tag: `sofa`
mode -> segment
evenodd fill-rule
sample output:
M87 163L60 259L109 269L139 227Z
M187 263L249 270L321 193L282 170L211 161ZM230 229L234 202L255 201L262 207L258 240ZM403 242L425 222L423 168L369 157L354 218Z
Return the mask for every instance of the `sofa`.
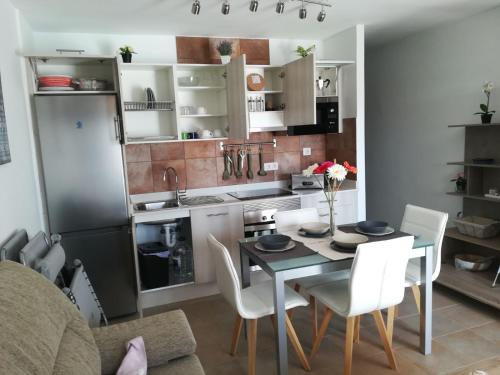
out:
M91 329L82 317L76 307L57 287L41 275L26 267L10 261L2 261L0 265L0 374L19 375L23 374L38 375L53 374L76 375L115 374L125 354L125 345L132 338L142 336L145 342L148 364L148 374L153 375L191 375L204 374L203 368L195 354L196 343L185 315L181 310L177 310L127 322Z

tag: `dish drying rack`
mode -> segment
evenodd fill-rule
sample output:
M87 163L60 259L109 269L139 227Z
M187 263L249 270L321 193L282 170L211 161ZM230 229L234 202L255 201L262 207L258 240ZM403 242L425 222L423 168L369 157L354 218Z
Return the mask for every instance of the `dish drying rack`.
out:
M127 111L174 111L174 101L125 101L124 104L124 110Z
M241 143L227 144L222 141L219 143L219 147L221 151L224 151L231 147L242 148L248 147L256 145L260 146L265 145L272 145L275 149L277 145L276 139L274 137L272 141L256 142L249 142Z

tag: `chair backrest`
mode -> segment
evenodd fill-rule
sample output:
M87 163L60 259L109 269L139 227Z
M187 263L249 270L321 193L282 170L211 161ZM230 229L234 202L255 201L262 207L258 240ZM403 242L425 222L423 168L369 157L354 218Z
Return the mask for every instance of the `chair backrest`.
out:
M21 249L28 243L28 237L27 232L23 229L17 231L4 243L0 247L0 261L9 260L17 262L20 262L19 254Z
M440 272L441 264L441 249L447 222L449 214L429 209L408 204L406 206L401 226L401 231L417 236L419 236L423 239L433 241L434 245L433 254L433 281L437 278Z
M208 234L207 242L213 254L216 271L216 277L218 288L229 304L233 306L244 319L245 317L241 296L241 289L239 279L235 268L229 253L225 246L216 239L212 234Z
M50 249L50 243L45 233L40 231L22 248L19 254L21 263L24 265L34 269L37 261L38 260L46 256Z
M348 316L355 316L382 309L399 304L403 300L405 285L405 275L410 252L414 240L412 235L389 240L373 242L359 245L352 265L349 286L349 293Z
M278 232L288 231L292 230L296 230L301 224L309 222L319 222L320 218L318 212L316 208L304 208L302 209L286 211L278 211L275 215L276 228Z

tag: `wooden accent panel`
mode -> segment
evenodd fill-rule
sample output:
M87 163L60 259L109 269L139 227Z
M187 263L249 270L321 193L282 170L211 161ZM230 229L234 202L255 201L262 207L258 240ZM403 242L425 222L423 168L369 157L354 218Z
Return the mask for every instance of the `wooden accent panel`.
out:
M269 40L265 39L240 39L239 42L240 54L246 54L247 64L252 65L269 65L270 63Z
M176 37L177 63L205 64L210 63L209 46L209 39L204 37Z
M326 159L329 160L337 159L338 162L348 161L352 165L356 165L356 118L343 119L343 133L333 134L327 134L326 139ZM349 173L348 176L349 179L356 180L356 175Z
M233 60L226 66L227 77L226 82L227 91L233 93L227 97L227 109L228 123L232 125L229 130L229 138L234 139L249 139L248 122L248 114L246 88L246 83L244 71L245 63L245 56L241 56Z
M232 58L236 58L246 53L247 58L246 63L250 65L266 65L270 64L269 40L265 39L248 39L226 38L191 37L179 36L176 39L177 63L206 64L220 64L221 62L219 54L215 47L223 40L230 40L233 44L233 51Z

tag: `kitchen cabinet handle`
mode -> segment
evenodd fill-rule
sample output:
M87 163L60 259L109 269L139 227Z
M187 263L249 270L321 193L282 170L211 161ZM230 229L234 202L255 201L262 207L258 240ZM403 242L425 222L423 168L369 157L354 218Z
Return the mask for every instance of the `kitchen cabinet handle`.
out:
M119 121L119 119L116 115L114 118L115 134L115 136L117 141L121 142L120 126Z
M223 212L221 213L212 214L208 214L205 216L210 217L223 216L227 216L228 214L227 212Z
M322 200L322 201L317 202L319 203L328 203L328 201L326 200ZM335 199L334 198L334 202L337 202L339 200Z
M327 214L322 214L318 216L320 217L325 217L330 215L328 212ZM336 214L338 213L334 213L334 216L338 215Z

